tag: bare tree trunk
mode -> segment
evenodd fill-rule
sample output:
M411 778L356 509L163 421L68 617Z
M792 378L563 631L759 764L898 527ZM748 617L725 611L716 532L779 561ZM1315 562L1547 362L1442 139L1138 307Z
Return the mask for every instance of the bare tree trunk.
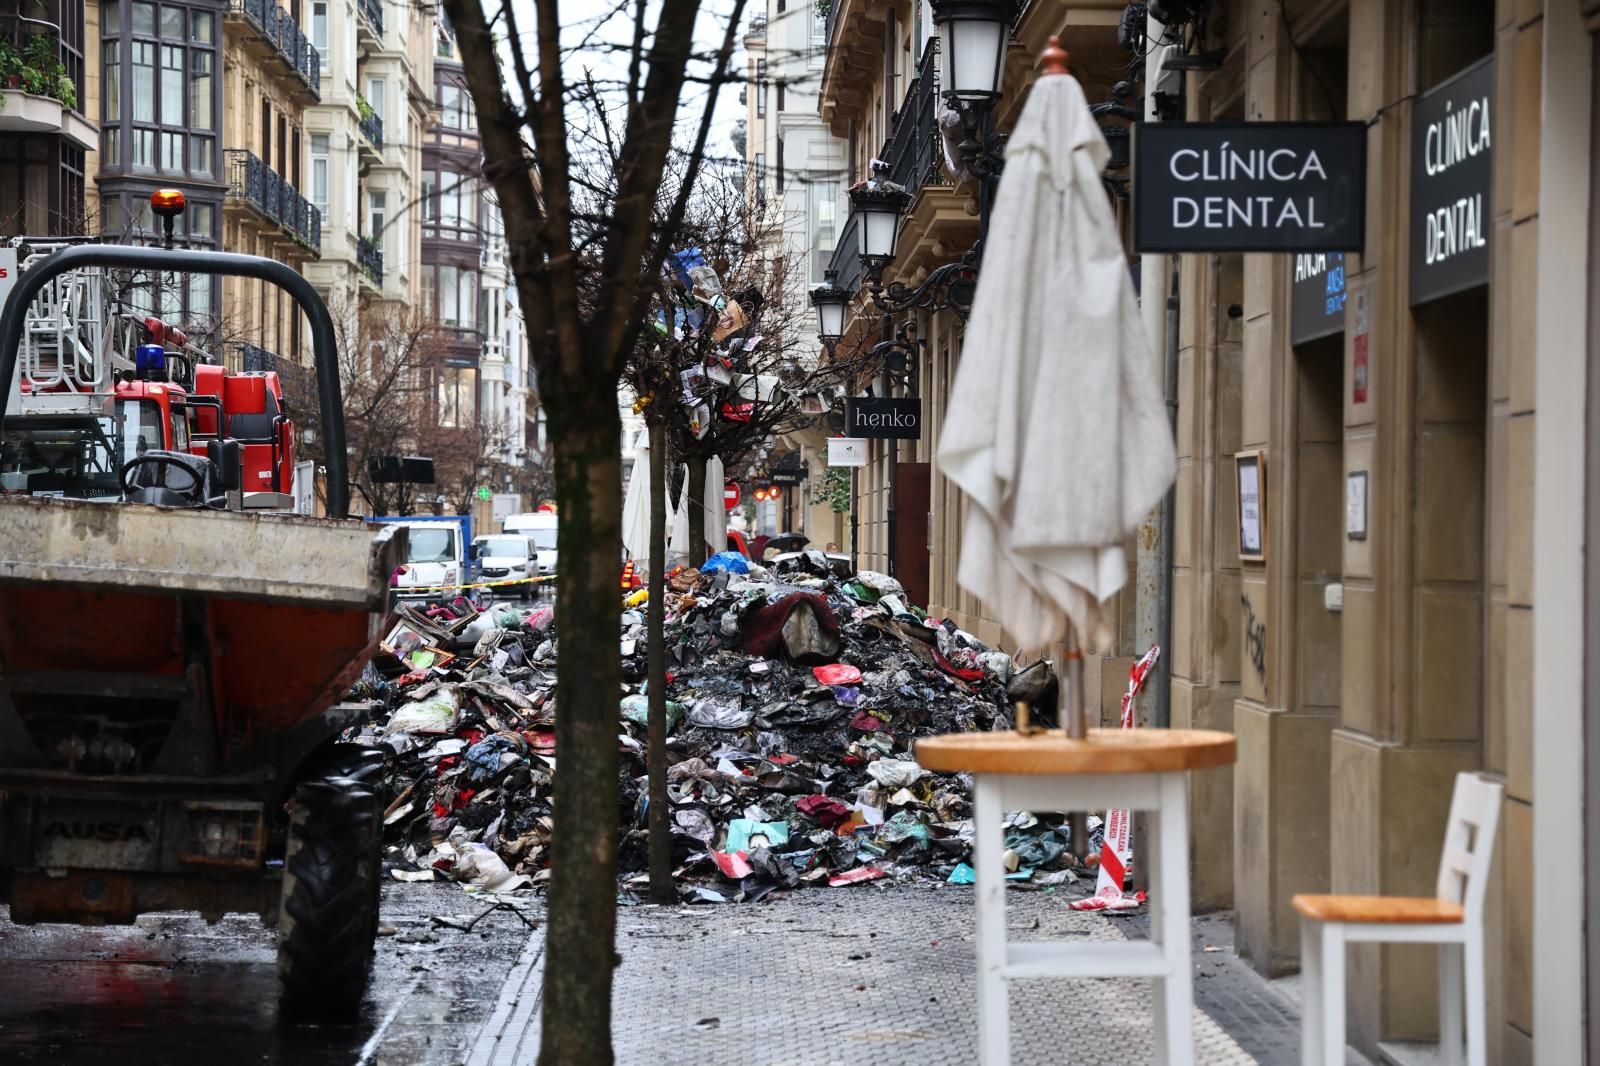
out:
M689 540L688 547L690 565L697 567L710 557L710 550L723 551L724 545L708 546L705 536L706 458L692 454L688 458L688 496L687 500Z
M611 1024L612 974L619 960L615 950L617 852L618 752L620 662L617 650L617 571L621 554L621 425L612 390L559 388L553 400L561 408L559 433L552 434L559 510L558 545L564 569L555 612L561 663L557 681L556 745L560 763L553 790L555 829L552 840L541 1046L541 1066L612 1066Z
M666 503L667 437L660 417L649 419L650 516L649 597L647 613L648 683L648 717L649 727L647 764L650 895L655 903L672 904L677 898L672 881L666 741L667 725L666 661L664 635L666 532Z

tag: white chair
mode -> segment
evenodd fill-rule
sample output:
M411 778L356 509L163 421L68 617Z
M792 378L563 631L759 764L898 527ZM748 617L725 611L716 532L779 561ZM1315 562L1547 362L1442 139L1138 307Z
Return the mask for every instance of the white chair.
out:
M1432 943L1439 944L1439 1005L1442 1061L1448 1066L1461 1066L1464 1028L1467 1066L1486 1066L1486 1000L1483 918L1486 884L1501 803L1502 787L1472 773L1457 774L1434 898L1331 895L1296 895L1292 901L1301 918L1303 993L1303 1066L1345 1066L1345 946L1353 942Z

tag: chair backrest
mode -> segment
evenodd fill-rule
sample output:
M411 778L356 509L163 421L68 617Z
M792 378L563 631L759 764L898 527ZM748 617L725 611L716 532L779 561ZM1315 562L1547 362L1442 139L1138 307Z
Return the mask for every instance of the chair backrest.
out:
M1463 905L1469 923L1481 920L1494 841L1501 806L1502 786L1476 774L1463 772L1457 775L1449 814L1436 887L1436 897Z

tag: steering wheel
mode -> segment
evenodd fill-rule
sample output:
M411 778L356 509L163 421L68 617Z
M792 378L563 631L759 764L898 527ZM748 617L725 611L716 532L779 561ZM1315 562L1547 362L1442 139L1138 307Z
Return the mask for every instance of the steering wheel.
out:
M172 492L193 493L199 488L199 482L193 469L172 455L147 453L129 460L122 468L120 474L120 483L125 496L130 496L141 489L150 488L166 488ZM141 466L153 466L164 469L157 485L133 485L129 477ZM173 486L168 484L164 468L171 467L179 470L187 482L187 486Z

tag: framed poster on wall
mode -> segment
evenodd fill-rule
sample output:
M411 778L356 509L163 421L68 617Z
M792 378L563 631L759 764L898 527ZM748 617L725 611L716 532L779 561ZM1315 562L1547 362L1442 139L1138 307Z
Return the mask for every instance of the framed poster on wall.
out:
M1259 562L1265 560L1265 506L1266 502L1265 459L1261 450L1236 453L1236 489L1239 553L1241 560Z

